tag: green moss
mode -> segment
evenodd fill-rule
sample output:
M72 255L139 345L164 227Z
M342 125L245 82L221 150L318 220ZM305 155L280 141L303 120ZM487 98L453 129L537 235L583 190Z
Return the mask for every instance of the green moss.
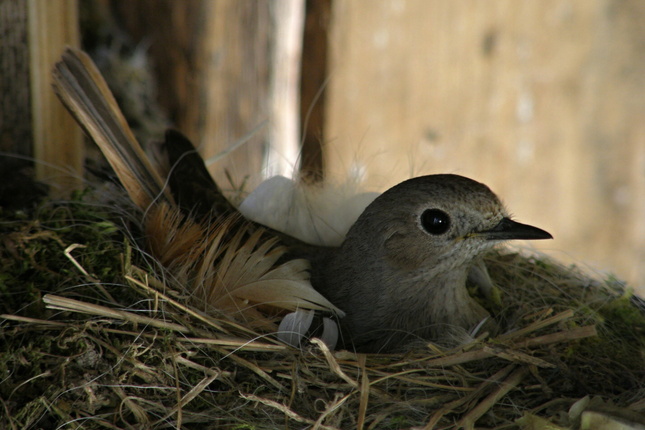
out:
M634 297L631 293L627 293L622 296L605 304L598 309L598 313L604 320L604 324L611 333L620 338L638 343L642 346L645 345L645 302L641 303L640 310L636 303L641 299Z

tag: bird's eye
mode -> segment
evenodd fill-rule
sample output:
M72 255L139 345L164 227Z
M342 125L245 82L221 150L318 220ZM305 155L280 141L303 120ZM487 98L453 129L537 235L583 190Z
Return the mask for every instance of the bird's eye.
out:
M448 214L438 209L426 209L421 215L420 219L422 227L429 233L433 235L440 235L445 233L449 230L450 226L450 218Z

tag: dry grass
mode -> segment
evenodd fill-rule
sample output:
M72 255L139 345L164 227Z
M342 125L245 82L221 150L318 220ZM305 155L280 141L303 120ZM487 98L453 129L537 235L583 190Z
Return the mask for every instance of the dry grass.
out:
M487 266L501 293L499 302L485 304L508 331L491 339L485 334L456 349L445 350L429 343L404 354L366 355L343 351L332 352L316 339L302 352L277 342L270 332L259 331L221 316L201 312L163 276L158 264L136 246L135 233L125 233L119 215L90 204L83 196L65 204L46 203L34 214L2 212L0 220L0 260L4 269L0 278L0 373L0 429L73 428L141 429L146 428L237 428L241 429L286 428L495 428L575 425L580 413L568 414L569 408L584 396L597 396L595 409L606 410L610 404L620 407L618 415L645 411L645 318L642 304L613 279L597 279L544 258L528 257L505 250L488 255Z

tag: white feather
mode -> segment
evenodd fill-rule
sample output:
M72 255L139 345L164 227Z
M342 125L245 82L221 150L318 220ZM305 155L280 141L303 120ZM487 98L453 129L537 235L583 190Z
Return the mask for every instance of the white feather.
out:
M334 246L340 245L349 229L364 210L378 195L378 193L366 192L359 192L357 184L351 182L341 185L330 184L310 186L299 184L283 176L274 176L261 183L242 203L239 208L243 215L248 218L311 244Z
M314 317L314 310L308 311L300 309L290 313L283 318L279 326L278 339L287 344L295 347L299 347L303 338L311 325Z

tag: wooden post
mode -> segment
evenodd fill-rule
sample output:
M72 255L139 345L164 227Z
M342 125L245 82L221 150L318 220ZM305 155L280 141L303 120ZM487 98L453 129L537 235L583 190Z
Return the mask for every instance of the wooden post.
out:
M58 61L66 45L79 46L78 8L76 0L26 0L28 15L28 37L31 116L32 120L33 154L36 161L35 165L37 178L49 184L53 195L62 196L67 194L70 190L78 187L81 180L84 153L81 130L56 97L51 86L51 73L54 63Z
M254 132L246 144L209 167L217 182L226 187L231 176L237 187L248 178L256 185L262 178L260 174L265 163L265 155L274 141L291 141L290 147L298 143L297 103L299 50L302 14L302 0L193 0L182 2L171 0L141 0L136 2L115 1L111 2L118 15L118 21L123 24L136 41L143 40L150 45L150 54L158 76L160 101L177 128L186 134L199 148L205 158L209 158L233 145L261 124L266 124ZM281 96L279 88L285 77L289 79L291 108L277 107L271 100ZM292 23L281 42L278 26L283 22ZM289 62L283 61L286 50L291 50ZM285 130L291 137L283 140L280 130Z
M323 155L325 136L325 113L328 76L328 51L329 29L331 17L332 0L307 0L303 44L303 50L301 72L300 125L302 136L302 152L301 169L307 179L315 181L323 179L324 170Z
M270 64L269 90L268 97L270 122L269 127L269 138L264 163L263 176L267 178L277 175L292 177L298 173L300 156L300 123L299 119L300 111L299 107L300 97L300 80L304 19L304 0L279 0L272 3L272 17L274 33L272 39L273 46Z
M5 0L0 0L0 34L2 34L2 41L0 45L0 97L0 151L28 157L32 156L32 141L29 75L29 59L27 19L27 1Z

